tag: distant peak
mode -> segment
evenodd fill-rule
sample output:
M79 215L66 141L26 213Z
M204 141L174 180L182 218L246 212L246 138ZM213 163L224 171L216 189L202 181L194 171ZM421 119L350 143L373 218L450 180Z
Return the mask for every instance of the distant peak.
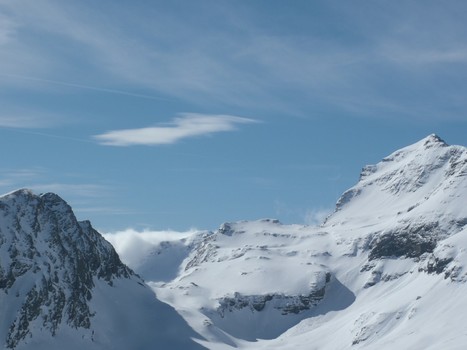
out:
M7 194L8 195L14 195L19 196L24 195L29 196L33 196L34 194L32 190L25 188L20 188L22 189L18 189Z
M448 146L446 142L437 135L433 133L433 134L428 135L428 136L421 140L421 144L422 142L424 146L429 147L435 144L437 144L443 146Z
M50 192L41 194L36 194L30 189L22 188L0 196L0 200L3 201L15 203L37 203L41 202L51 206L61 207L66 208L66 211L71 212L72 210L68 203L58 195Z
M2 198L12 198L23 197L30 198L35 196L35 195L30 189L22 188L23 189L18 189L11 192L5 194L0 197Z
M8 193L0 197L7 198L18 198L37 199L41 198L40 199L51 202L65 202L60 196L56 194L51 192L39 194L39 195L34 193L31 189L23 188L22 189L18 189Z
M40 195L40 197L44 200L52 202L66 202L60 196L52 192L48 192Z

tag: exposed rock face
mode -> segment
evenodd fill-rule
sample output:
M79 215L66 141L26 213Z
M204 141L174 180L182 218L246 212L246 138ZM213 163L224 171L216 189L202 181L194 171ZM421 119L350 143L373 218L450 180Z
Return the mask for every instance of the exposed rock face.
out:
M440 236L440 234L437 222L420 225L407 225L398 229L380 234L370 245L369 261L370 260L381 258L401 257L418 258L425 253L431 253L435 249L437 240Z
M323 223L323 229L334 233L339 238L337 242L344 250L342 255L349 256L367 255L369 263L364 266L362 273L369 272L369 278L364 287L369 287L381 281L396 279L408 272L409 268L386 273L383 268L377 268L379 260L411 259L418 264L418 268L429 273L444 273L451 265L452 257L438 257L435 252L440 243L463 230L467 222L467 215L464 209L467 192L467 148L460 146L449 146L436 135L432 134L418 142L394 152L377 164L365 166L362 170L358 183L343 194L337 203L335 212Z
M268 305L272 305L273 308L280 311L282 315L297 314L303 311L308 310L319 303L324 298L326 290L326 286L331 280L331 273L322 273L325 275L325 279L315 286L312 291L305 295L286 295L282 293L270 293L263 295L243 295L236 292L233 297L224 297L219 300L219 306L217 310L223 318L227 311L232 312L245 308L249 308L253 312L260 312Z
M217 250L218 246L214 243L216 239L216 236L212 234L207 234L209 235L205 235L201 242L198 242L195 246L194 244L196 254L194 254L190 258L188 262L185 267L185 271L200 265L213 259L217 254Z
M20 190L0 198L0 294L14 295L19 302L19 312L2 316L5 322L10 324L5 342L7 348L14 348L32 332L33 325L50 331L51 335L55 335L59 325L63 322L74 328L89 328L94 314L88 304L92 297L92 291L96 279L103 280L111 286L115 278L128 278L134 273L121 262L113 247L96 232L88 222L78 222L68 204L55 194L49 193L38 196L26 190Z

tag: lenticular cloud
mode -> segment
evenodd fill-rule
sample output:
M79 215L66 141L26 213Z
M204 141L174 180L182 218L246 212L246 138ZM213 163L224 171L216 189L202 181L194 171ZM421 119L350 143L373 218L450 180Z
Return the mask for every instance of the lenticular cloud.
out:
M211 134L213 133L231 131L236 130L236 124L244 124L255 123L255 120L236 116L226 115L209 115L186 113L176 118L170 123L166 125L134 129L115 130L94 136L102 145L117 146L146 145L152 145L173 144L185 138Z

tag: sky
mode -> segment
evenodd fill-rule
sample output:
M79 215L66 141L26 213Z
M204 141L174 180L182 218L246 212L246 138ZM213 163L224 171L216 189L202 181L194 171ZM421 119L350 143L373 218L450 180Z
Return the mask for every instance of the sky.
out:
M89 219L102 232L125 230L163 230L216 229L222 222L276 217L284 223L316 224L332 211L339 196L357 182L362 166L379 162L383 157L434 132L450 144L467 145L467 3L463 1L347 1L209 0L188 1L70 0L0 0L0 193L7 193L19 188L29 188L37 193L56 192L72 206L79 220Z

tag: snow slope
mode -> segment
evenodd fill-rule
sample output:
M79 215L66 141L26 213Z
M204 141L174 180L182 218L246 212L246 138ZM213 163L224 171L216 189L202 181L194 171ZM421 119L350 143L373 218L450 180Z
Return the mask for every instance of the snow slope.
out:
M55 194L49 193L38 196L27 190L20 190L0 197L0 345L7 349L139 349L199 349L203 347L191 339L198 336L172 308L156 299L154 294L135 273L122 263L112 246L87 222L78 222L68 204Z
M377 164L364 167L359 182L343 194L336 206L336 211L319 227L284 225L275 220L227 223L214 232L193 232L182 239L175 237L151 245L133 266L154 290L159 298L173 306L205 340L202 344L211 349L403 349L466 349L467 331L462 310L467 310L467 258L465 252L467 245L467 148L460 146L449 146L436 135L429 135L425 139L393 153ZM158 255L159 261L169 258L176 253L178 265L171 278L155 278L158 267L150 257ZM125 249L117 249L125 257Z

